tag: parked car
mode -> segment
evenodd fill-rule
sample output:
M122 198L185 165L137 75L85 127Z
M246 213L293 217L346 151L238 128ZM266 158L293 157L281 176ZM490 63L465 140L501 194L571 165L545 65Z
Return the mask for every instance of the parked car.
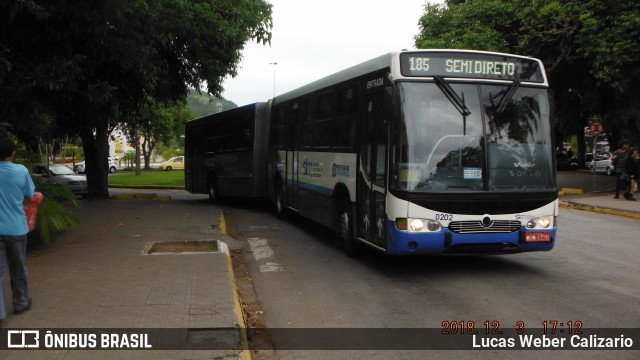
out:
M109 172L112 173L116 172L116 171L118 167L118 159L119 158L110 156L108 160L109 165ZM78 173L85 173L85 161L81 161L83 162L76 163L74 166L73 170L77 172Z
M175 169L184 169L184 157L182 156L176 156L166 161L161 163L160 168L161 170L165 170L169 171Z
M49 179L54 183L59 184L67 188L71 193L85 197L88 195L88 190L86 176L78 174L65 165L63 164L50 164L47 168L47 164L34 164L33 176Z
M604 173L610 176L615 175L615 168L612 164L611 159L612 153L603 153L601 154L597 154L594 160L589 163L589 169L591 173Z

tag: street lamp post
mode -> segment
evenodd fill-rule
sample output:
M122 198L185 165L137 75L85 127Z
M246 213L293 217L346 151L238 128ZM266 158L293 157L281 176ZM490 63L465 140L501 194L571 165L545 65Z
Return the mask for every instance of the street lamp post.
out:
M273 65L273 97L275 98L276 91L275 90L275 75L277 62L271 62L270 65Z

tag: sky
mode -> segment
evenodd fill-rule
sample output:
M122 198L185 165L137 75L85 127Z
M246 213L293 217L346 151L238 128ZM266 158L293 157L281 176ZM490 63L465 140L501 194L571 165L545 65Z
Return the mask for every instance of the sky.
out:
M414 38L419 32L418 22L427 3L442 3L442 0L267 0L273 7L272 45L255 44L255 39L247 43L242 53L244 58L239 65L237 77L225 79L223 97L234 102L239 106L268 100L276 95L282 94L356 64L389 52L414 48Z

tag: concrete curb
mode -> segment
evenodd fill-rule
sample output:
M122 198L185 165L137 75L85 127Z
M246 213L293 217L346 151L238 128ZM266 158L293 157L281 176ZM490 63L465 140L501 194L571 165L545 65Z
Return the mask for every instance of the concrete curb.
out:
M599 213L604 214L627 217L635 219L640 219L640 213L632 211L612 208L608 207L598 206L583 204L569 200L560 200L559 206L563 208L568 208ZM567 195L585 195L594 194L598 193L585 193L582 189L576 188L562 188L558 193L560 197ZM605 192L598 192L603 193Z
M243 329L247 329L244 317L244 313L242 304L238 294L238 289L235 278L230 252L226 243L218 241L219 251L227 254L227 262L234 301L234 311L236 315L239 326ZM249 350L248 340L246 331L241 331L241 350L238 351L238 359L243 360L251 360L251 354ZM226 222L224 216L224 212L220 209L218 210L219 220L219 228L222 236L228 236L226 229Z
M559 191L558 195L561 196L563 196L567 194L582 194L584 193L582 189L576 188L563 188Z
M147 189L168 190L185 190L185 186L172 186L166 185L168 186L160 185L115 185L109 184L108 187L110 188L131 189Z
M599 213L611 215L622 216L631 218L636 219L640 219L640 213L624 210L614 209L595 206L581 204L575 203L568 201L560 201L560 207L564 208L568 208Z
M166 202L171 200L171 197L167 195L163 195L159 196L154 193L133 193L129 194L117 194L112 196L112 199L119 200L129 200L135 198L143 199L147 199L155 201L161 201Z

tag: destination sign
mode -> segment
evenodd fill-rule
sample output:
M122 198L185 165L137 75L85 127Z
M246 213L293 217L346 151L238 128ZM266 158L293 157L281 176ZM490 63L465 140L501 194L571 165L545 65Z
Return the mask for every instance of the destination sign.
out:
M541 68L536 60L502 55L448 52L412 52L400 54L401 75L411 77L429 77L434 76L457 77L508 80L517 80L542 83L544 79Z

